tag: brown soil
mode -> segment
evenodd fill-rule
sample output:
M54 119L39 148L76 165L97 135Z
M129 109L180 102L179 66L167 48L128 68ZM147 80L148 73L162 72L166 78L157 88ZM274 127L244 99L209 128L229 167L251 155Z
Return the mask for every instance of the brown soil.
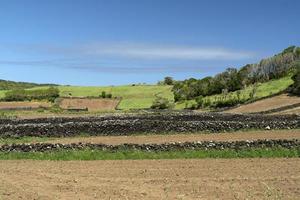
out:
M270 139L300 139L300 130L282 130L280 131L260 131L238 132L231 133L209 134L185 134L163 135L146 135L124 136L100 136L82 137L62 138L51 140L45 142L58 143L65 143L63 144L72 143L76 143L80 142L85 143L95 143L114 144L112 145L127 143L143 144L146 143L158 143L176 142L199 141L228 141L247 140Z
M298 103L300 103L300 98L298 97L292 96L288 96L287 94L284 94L280 95L262 100L256 101L256 102L240 106L236 108L226 111L224 112L235 113L249 113L265 111L281 107Z
M50 107L51 105L51 103L45 102L0 102L0 109L9 109L32 108L46 107Z
M296 108L285 110L280 112L272 113L277 115L288 114L300 114L300 107L296 107Z
M60 102L60 107L64 109L84 109L88 108L89 111L95 111L110 110L114 110L120 101L117 99L104 99L96 98L92 99L86 98L62 98Z
M21 161L0 161L0 199L103 199L224 199L299 199L300 195L300 158L286 159L282 159L212 159L190 160L147 160L103 161Z

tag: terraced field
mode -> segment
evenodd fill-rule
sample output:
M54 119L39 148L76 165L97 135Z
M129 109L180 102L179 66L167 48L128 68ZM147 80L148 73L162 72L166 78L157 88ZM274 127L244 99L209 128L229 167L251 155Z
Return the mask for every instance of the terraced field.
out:
M255 115L238 115L214 113L178 113L128 114L109 115L98 117L64 118L18 119L0 119L1 138L0 143L0 188L0 199L74 199L74 195L80 199L235 199L297 199L300 193L300 169L299 150L300 144L299 117L295 116ZM261 130L242 129L251 126L256 127ZM188 131L202 129L202 131ZM223 128L229 131L224 133ZM205 131L208 127L211 131Z

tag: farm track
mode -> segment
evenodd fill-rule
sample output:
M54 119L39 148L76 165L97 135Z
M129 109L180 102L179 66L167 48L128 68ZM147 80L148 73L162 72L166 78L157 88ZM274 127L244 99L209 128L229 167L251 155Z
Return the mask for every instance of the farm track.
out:
M179 160L141 160L109 161L62 161L58 162L52 161L0 161L0 199L6 200L7 199L75 199L120 199L297 199L300 195L300 159L296 158L285 159L285 158L275 159L223 159Z
M79 137L70 137L53 139L53 138L42 142L49 143L60 143L64 144L77 143L100 143L112 145L125 144L123 143L145 144L145 143L158 144L174 142L183 142L206 141L233 141L256 140L271 139L275 140L284 139L300 139L300 130L278 130L274 131L258 131L236 132L230 133L208 134L203 133L201 134L181 134L159 135L142 135L120 136L101 136Z

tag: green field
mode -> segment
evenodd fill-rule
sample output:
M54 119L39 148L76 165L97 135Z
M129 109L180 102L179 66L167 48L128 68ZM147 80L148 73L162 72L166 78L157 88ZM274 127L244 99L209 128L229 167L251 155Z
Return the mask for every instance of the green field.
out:
M69 96L70 93L74 97L88 97L86 96L95 97L99 97L99 96L103 90L107 93L111 93L115 97L122 97L122 100L117 109L122 109L126 110L131 109L150 108L154 99L156 94L160 94L163 97L165 97L172 101L173 101L173 94L171 91L172 86L156 85L134 85L136 86L127 85L125 86L109 86L103 87L99 86L99 87L94 86L90 87L76 86L59 86L60 94L62 96ZM0 91L0 98L3 97L6 91ZM31 88L33 89L37 89L42 87Z
M294 81L290 78L292 77L285 77L283 78L263 83L259 83L257 86L257 90L255 96L253 98L258 99L272 95L272 94L276 94L288 88L293 82ZM254 86L249 86L244 89L240 91L240 95L241 99L245 99L247 100L249 99L249 95L253 87ZM176 107L178 109L182 109L186 106L188 106L188 107L194 103L195 103L195 100L191 100L183 102L177 104ZM216 101L214 100L220 98L224 95L220 94L218 95L214 95L203 98L206 99L210 99L211 102ZM236 92L229 92L227 96L236 97L238 92L234 91Z
M112 151L92 150L64 150L44 152L14 152L6 153L0 152L0 160L14 160L21 159L44 160L122 160L133 159L137 160L142 159L190 159L213 158L268 158L283 157L287 158L290 157L294 157L298 158L300 155L299 149L275 148L260 148L256 149L236 150L231 150L227 149L223 150L197 150L175 151L148 152L142 151L125 150L113 152Z

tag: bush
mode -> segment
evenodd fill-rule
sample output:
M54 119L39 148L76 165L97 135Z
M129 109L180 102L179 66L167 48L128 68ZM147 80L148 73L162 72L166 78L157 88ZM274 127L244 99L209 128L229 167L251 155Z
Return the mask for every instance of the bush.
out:
M197 108L201 108L203 105L204 101L203 96L199 96L195 99L197 104L196 105Z
M57 88L51 87L46 89L27 90L22 89L16 90L12 90L6 93L4 99L2 100L7 101L22 101L41 100L47 100L51 102L54 102L57 97L58 99L59 95L59 91Z
M153 109L168 109L172 107L172 105L167 98L162 97L158 96L156 96L156 98L153 102L152 106L150 107Z
M109 94L106 94L106 98L112 98L112 94L111 93L107 93Z
M101 96L102 98L106 98L106 92L104 91L102 91Z

